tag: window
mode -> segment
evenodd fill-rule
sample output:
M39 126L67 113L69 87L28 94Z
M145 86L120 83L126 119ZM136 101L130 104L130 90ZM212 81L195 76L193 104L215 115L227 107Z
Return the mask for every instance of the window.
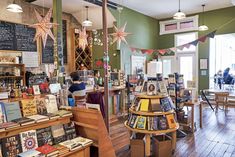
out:
M181 34L175 35L176 41L176 46L182 45L190 42L196 40L196 39L197 34L195 33L183 33L185 34ZM184 48L183 50L177 50L177 52L194 52L196 51L196 47L192 45L188 48Z

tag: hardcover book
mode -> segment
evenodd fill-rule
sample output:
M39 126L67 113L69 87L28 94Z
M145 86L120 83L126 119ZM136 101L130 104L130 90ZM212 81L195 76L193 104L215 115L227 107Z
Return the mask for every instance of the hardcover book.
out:
M59 115L61 117L72 116L72 112L71 111L61 110L56 111L58 112L54 112L54 114Z
M170 103L168 98L162 98L161 101L161 107L164 112L168 112L168 111L172 110L172 107Z
M18 154L18 157L45 157L45 155L44 155L40 152L34 149L32 149L25 152L21 152L23 153Z
M37 113L41 115L46 115L47 113L46 102L44 98L35 98L35 101L37 109Z
M42 152L40 153L47 155L45 156L50 156L54 155L59 154L59 151L54 147L47 144L44 145L35 149L40 152Z
M45 97L47 112L49 113L53 113L58 111L57 101L56 100L56 96L52 95L46 95L46 99Z
M56 125L51 127L52 134L53 138L53 143L56 144L60 144L58 143L62 142L66 140L65 133L64 129L62 124L58 125Z
M23 125L21 126L32 124L36 122L32 119L25 117L21 117L23 118L20 118L12 120L12 122L19 123L17 124Z
M156 95L157 93L157 86L156 81L150 81L152 82L148 82L147 85L147 95Z
M2 144L1 143L2 149L2 153L3 157L16 157L17 155L18 154L22 152L21 144L19 135L16 135L14 136L3 138L1 142Z
M35 114L37 115L28 116L28 118L32 119L36 122L41 122L50 120L49 119L49 117L43 115Z
M61 145L66 147L71 151L75 150L82 147L82 145L77 142L76 142L72 140L66 140L66 141L59 143Z
M47 116L50 120L55 119L61 118L60 117L60 116L53 113L48 113L44 116Z
M151 111L154 112L158 111L162 111L160 103L160 99L151 99L150 101L151 103L150 108L151 106Z
M34 95L40 95L41 94L40 91L39 85L33 85L33 91Z
M9 122L15 119L21 118L22 116L19 104L19 102L10 102L8 103L4 103L4 107L5 109L7 122Z
M37 109L36 104L34 100L35 99L27 99L27 100L25 99L21 101L22 112L24 117L26 117L37 114Z
M33 149L37 148L38 146L37 137L36 130L32 130L28 131L20 133L20 137L21 141L22 149L23 152Z
M134 128L135 123L137 119L137 115L132 115L132 117L130 121L130 125L128 125L132 128Z
M8 129L16 127L19 127L20 125L20 124L13 122L7 122L5 123L1 123L0 125L0 129L5 129L3 130Z
M165 81L158 81L158 88L160 93L164 95L167 95L168 93L166 86L164 82Z
M155 116L155 117L152 118L152 130L159 130L158 124L159 118Z
M146 129L146 117L142 116L138 116L137 125L137 129Z
M94 142L90 139L86 138L80 136L80 137L75 138L70 141L72 141L76 143L80 144L84 147L93 143Z
M158 125L160 130L166 130L167 128L167 121L165 117L159 117Z
M65 146L58 144L53 146L54 147L59 151L59 155L61 155L65 154L69 152L69 148L65 147Z
M167 122L170 129L175 128L176 128L176 122L173 114L168 114L170 115L166 115Z
M38 129L36 130L38 143L38 146L41 146L45 144L53 145L53 139L51 129L51 127L47 127L47 128Z
M169 84L175 84L176 83L175 76L174 74L170 74L168 75L169 79L168 80Z
M75 126L73 122L71 122L67 124L64 124L64 128L67 141L68 140L74 139L77 135L76 134Z
M149 107L149 99L142 99L140 100L141 102L140 107L140 111L148 111Z
M6 114L4 106L4 103L2 102L0 102L0 124L3 123L7 122L6 121Z

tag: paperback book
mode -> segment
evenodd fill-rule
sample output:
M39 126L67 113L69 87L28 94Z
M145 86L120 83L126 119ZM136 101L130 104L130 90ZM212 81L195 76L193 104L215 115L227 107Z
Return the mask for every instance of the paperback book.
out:
M37 129L36 131L37 135L38 145L39 147L45 144L53 145L53 139L51 129L51 127L46 127L48 128Z
M43 115L35 114L37 115L28 116L28 118L33 119L35 122L40 123L38 122L48 121L49 119L49 117Z
M28 131L20 133L20 135L22 150L23 152L33 149L37 148L38 146L37 137L36 130L31 130L29 131Z
M146 117L142 116L138 116L137 121L137 129L146 129Z
M1 143L2 149L2 153L3 157L16 157L17 155L18 154L22 152L21 144L20 140L20 136L18 135L13 136L4 138L3 138L1 142L2 144Z
M34 120L27 117L24 117L20 118L12 120L12 122L14 122L20 124L22 126L23 126L35 123L35 121Z
M6 114L4 106L4 103L2 102L0 102L0 124L3 123L7 122L6 121Z
M23 116L26 117L37 114L37 109L36 104L34 100L34 99L25 99L21 101L21 105Z
M22 116L19 104L19 102L7 102L9 103L4 103L4 107L5 109L7 122L9 122L15 119L21 118Z
M67 124L64 124L65 135L67 140L69 140L73 139L77 136L76 133L75 126L73 122L71 122Z
M37 113L41 115L46 115L47 113L46 102L44 98L35 98L35 101L37 109Z

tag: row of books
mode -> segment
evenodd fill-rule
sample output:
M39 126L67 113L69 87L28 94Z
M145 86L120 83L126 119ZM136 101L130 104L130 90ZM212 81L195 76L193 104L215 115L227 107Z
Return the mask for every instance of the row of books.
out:
M165 130L175 128L177 125L174 115L175 114L169 114L165 116L139 116L134 114L130 114L127 121L127 125L134 129L139 129L152 131L161 130Z
M53 95L48 95L44 98L26 99L25 99L19 102L18 101L14 102L0 102L0 130L2 131L9 128L16 127L20 125L22 126L38 122L46 121L50 119L54 119L66 116L72 116L72 112L64 110L59 110L57 104L56 97Z
M42 146L46 144L51 145L55 145L60 143L64 141L73 139L77 137L75 127L73 122L67 124L54 126L49 127L35 130L31 130L23 132L19 134L1 139L1 151L0 156L2 155L3 157L7 156L11 156L14 157L23 152L25 152Z
M167 112L174 109L175 107L175 106L170 97L164 97L166 98L146 99L140 99L138 98L134 99L134 102L132 107L135 111L139 111L150 112L148 111L155 112Z

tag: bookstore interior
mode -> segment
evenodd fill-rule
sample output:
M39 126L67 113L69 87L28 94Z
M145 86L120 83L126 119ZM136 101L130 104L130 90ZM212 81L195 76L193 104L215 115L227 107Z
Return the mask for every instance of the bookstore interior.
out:
M235 0L201 0L191 1L183 0L159 1L127 0L0 0L0 157L200 157L235 157L235 109L235 72Z

